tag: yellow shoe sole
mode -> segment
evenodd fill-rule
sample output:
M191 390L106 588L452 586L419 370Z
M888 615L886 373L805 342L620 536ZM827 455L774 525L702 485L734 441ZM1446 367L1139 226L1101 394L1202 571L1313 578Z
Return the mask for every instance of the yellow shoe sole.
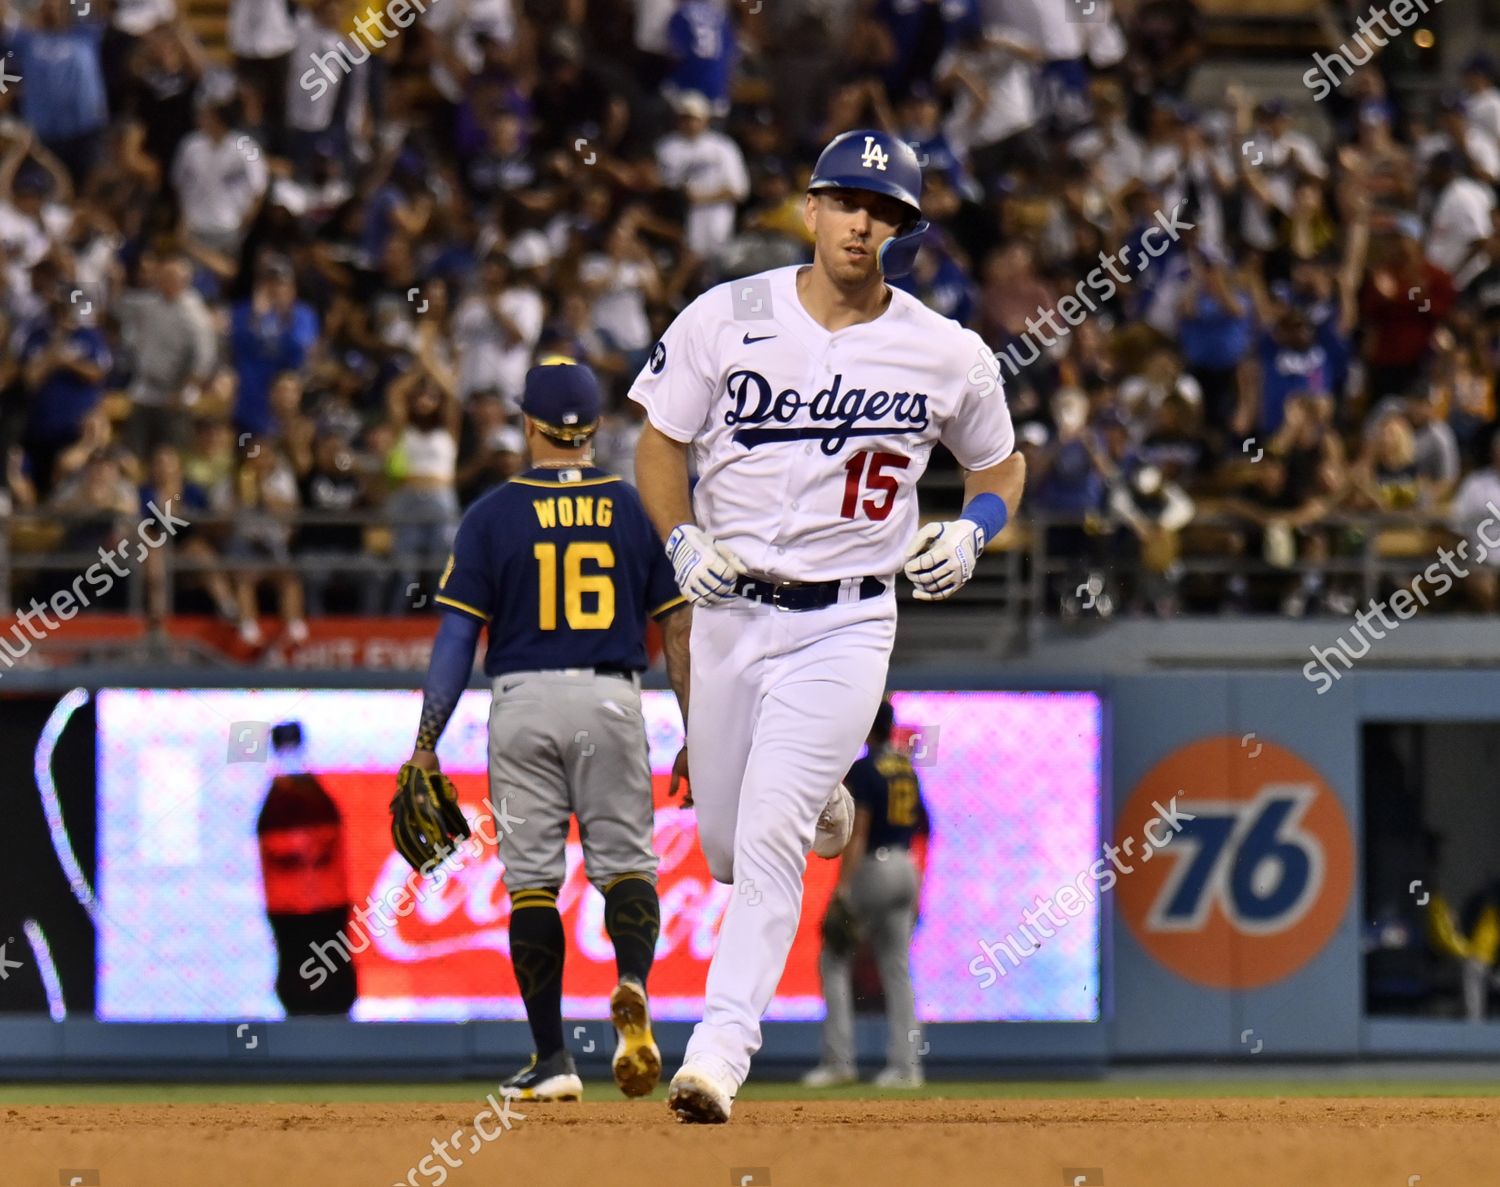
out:
M610 1000L611 1020L619 1037L612 1065L613 1076L621 1091L628 1097L640 1097L650 1094L659 1082L661 1074L661 1056L652 1034L648 1004L644 991L632 982L621 982L614 991Z
M534 1103L559 1102L581 1102L583 1093L581 1080L575 1075L551 1077L535 1088L502 1088L500 1094L502 1098Z

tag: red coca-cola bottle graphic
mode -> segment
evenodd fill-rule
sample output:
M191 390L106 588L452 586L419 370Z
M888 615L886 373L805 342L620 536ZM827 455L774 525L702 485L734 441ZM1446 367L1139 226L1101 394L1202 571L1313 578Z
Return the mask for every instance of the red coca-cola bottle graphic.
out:
M276 992L288 1015L347 1014L359 994L352 959L336 960L331 970L315 958L317 952L345 953L350 914L343 819L337 806L316 776L305 769L300 722L285 722L271 731L273 779L256 823L267 914L277 949Z

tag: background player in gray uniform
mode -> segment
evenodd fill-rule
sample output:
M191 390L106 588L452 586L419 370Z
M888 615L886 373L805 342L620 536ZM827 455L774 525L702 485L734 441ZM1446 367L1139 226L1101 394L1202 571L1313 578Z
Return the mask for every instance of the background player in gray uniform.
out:
M885 998L888 1034L886 1065L874 1081L879 1087L921 1087L920 1035L908 962L920 879L909 852L913 836L927 827L919 783L908 755L890 746L894 714L890 702L882 701L870 732L867 754L854 764L845 780L856 805L853 833L841 859L840 874L825 920L820 969L827 1008L821 1063L803 1078L804 1085L826 1087L856 1081L852 968L860 935L867 936L873 946Z
M651 781L638 675L646 667L645 630L648 613L662 621L669 674L685 716L689 612L634 487L591 465L591 440L598 423L601 396L593 372L568 360L548 361L528 372L522 405L533 467L480 498L464 517L436 601L446 612L434 645L417 744L392 806L397 849L418 869L466 831L449 783L428 773L437 771L436 743L469 677L480 626L489 627L484 670L493 682L489 760L490 791L512 910L509 929L512 961L535 1043L534 1059L504 1085L506 1094L524 1100L578 1100L583 1088L563 1039L561 1008L565 937L555 901L566 874L565 852L570 816L577 815L588 880L605 896L604 923L615 948L619 982L611 998L611 1016L619 1037L612 1071L626 1095L645 1095L660 1079L660 1055L651 1033L646 984L659 931ZM452 801L447 816L430 810L433 801Z

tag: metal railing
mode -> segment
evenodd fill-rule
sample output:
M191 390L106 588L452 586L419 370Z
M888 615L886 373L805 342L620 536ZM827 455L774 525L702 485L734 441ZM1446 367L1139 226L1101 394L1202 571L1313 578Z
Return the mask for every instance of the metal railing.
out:
M1257 554L1231 554L1213 550L1207 541L1253 536L1261 527L1241 516L1217 513L1197 515L1179 536L1181 546L1175 561L1164 575L1147 568L1138 549L1121 550L1118 545L1131 529L1112 515L1074 516L1028 513L1021 516L1014 530L995 543L971 582L948 604L956 608L984 609L1002 618L1010 647L1024 647L1045 622L1070 619L1089 620L1149 610L1143 592L1153 587L1184 595L1174 613L1191 617L1195 603L1211 603L1205 614L1221 614L1229 593L1229 578L1241 578L1252 590L1294 592L1306 576L1320 576L1327 598L1322 613L1338 615L1337 606L1363 607L1379 599L1393 584L1404 584L1438 561L1437 546L1458 540L1442 514L1333 515L1297 531L1303 542L1322 535L1327 555L1310 558L1302 548L1288 564L1273 564ZM1052 544L1053 529L1074 529L1073 547L1059 552ZM1393 532L1402 536L1400 549L1391 549ZM1117 597L1122 589L1135 595L1123 604ZM1448 601L1456 607L1460 596L1450 593ZM1117 598L1111 606L1103 603L1111 593ZM1466 567L1476 568L1471 555Z
M171 603L185 578L213 571L232 577L283 572L391 581L400 573L439 571L446 556L431 552L424 557L395 555L390 549L392 528L419 524L439 535L446 525L427 518L398 518L378 510L349 513L302 512L271 521L291 531L290 565L273 557L225 556L221 551L246 526L243 514L195 515L189 530L213 550L209 555L187 555L175 540L149 552L150 560L128 560L124 609L130 614L147 614L147 583L160 580ZM955 614L982 613L1021 634L1029 622L1070 614L1061 585L1100 576L1113 589L1137 587L1149 576L1143 563L1115 547L1127 526L1108 515L1070 516L1026 512L991 548L970 584L945 606ZM1254 532L1255 525L1236 515L1199 514L1182 533L1183 546L1171 576L1175 586L1238 575L1252 582L1318 573L1364 605L1379 596L1383 582L1419 573L1436 560L1436 538L1455 539L1440 515L1337 515L1302 530L1303 536L1321 533L1342 543L1325 558L1274 565L1257 556L1216 554L1192 543L1212 532ZM0 524L0 613L12 613L18 591L25 602L38 577L53 575L69 584L100 561L100 551L36 546L35 542L97 520L97 516L23 512ZM365 548L347 552L309 551L298 546L297 531L311 527L340 527L363 532ZM1433 548L1417 555L1385 555L1382 537L1396 531L1434 534ZM1059 554L1049 539L1056 529L1073 529L1085 548ZM123 517L109 535L127 538L135 526Z
M403 517L377 510L357 512L299 512L288 516L255 516L255 528L285 529L291 537L289 563L267 556L226 556L223 551L248 524L244 513L195 514L181 536L138 554L134 536L141 522L119 515L106 533L110 539L93 550L17 545L17 539L35 541L101 522L98 513L21 512L0 523L0 613L14 613L17 587L24 589L27 576L55 575L69 583L101 562L103 555L127 543L129 554L116 559L128 574L117 579L125 584L126 612L143 616L147 611L147 584L159 580L172 598L179 590L179 577L218 572L232 578L255 574L268 575L290 570L299 575L366 575L376 580L415 570L440 570L447 553L405 558L388 551L391 529L409 526L425 528L440 535L446 525L429 517ZM376 548L367 536L364 551L299 550L296 533L308 527L338 527L375 534ZM199 538L213 551L207 556L188 555L180 547L183 538Z

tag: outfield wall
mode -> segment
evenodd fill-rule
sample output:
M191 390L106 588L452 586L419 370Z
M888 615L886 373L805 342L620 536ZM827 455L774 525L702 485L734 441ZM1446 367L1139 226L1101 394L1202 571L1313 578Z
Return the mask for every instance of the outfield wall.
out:
M1214 671L1007 682L1005 673L907 667L892 676L899 711L926 754L919 770L936 819L918 952L920 1015L956 1019L929 1024L921 1037L930 1067L972 1071L1000 1065L1093 1065L1111 1060L1486 1055L1500 1053L1500 1025L1441 1017L1441 993L1405 1014L1366 1014L1365 948L1394 934L1367 902L1363 854L1368 756L1390 723L1492 723L1500 713L1500 673L1365 672L1356 667L1322 693L1305 676ZM264 785L264 773L233 763L180 813L159 788L172 785L183 742L207 730L191 714L226 708L209 696L194 711L158 694L133 702L147 716L118 719L134 744L124 769L96 741L115 708L87 688L58 727L67 672L13 673L0 691L12 828L0 840L0 941L7 942L7 976L0 980L0 1075L491 1075L525 1057L529 1039L487 964L468 968L482 1015L438 1011L414 975L402 992L400 958L362 967L360 1020L280 1019L274 997L242 998L244 968L265 968L235 843L218 855L213 832L227 815L253 839L253 817L235 787ZM763 1069L789 1071L816 1059L818 1025L808 1012L807 951L799 951L801 976L767 1025ZM380 735L369 755L339 760L341 795L381 795L401 734L382 718L350 730ZM261 685L267 718L279 721L287 695L305 690L370 689L411 687L411 676L297 673L295 683ZM610 1039L587 982L569 1008L585 1066L602 1059ZM694 969L686 947L661 959L664 1013L688 1019ZM1028 762L1068 750L1057 723L1085 732L1092 718L1053 712L1097 705L1096 781L1087 783L1088 747L1078 762ZM173 689L181 673L111 672L111 689ZM130 880L130 855L153 851L162 881ZM877 1063L884 1047L879 1021L860 1023L861 1052ZM669 1061L687 1040L688 1021L666 1021L660 1031ZM1481 750L1457 781L1489 796ZM1414 901L1406 917L1406 952L1423 944ZM453 734L458 747L482 740L482 717ZM804 929L816 935L815 874L812 870ZM233 694L245 675L192 682ZM664 724L653 742L653 763L673 748ZM384 1021L392 1017L471 1017L472 1021ZM1412 880L1441 881L1437 870L1412 868ZM587 936L588 906L579 899L579 935ZM162 721L162 739L142 734L147 721ZM366 847L382 847L362 816Z

